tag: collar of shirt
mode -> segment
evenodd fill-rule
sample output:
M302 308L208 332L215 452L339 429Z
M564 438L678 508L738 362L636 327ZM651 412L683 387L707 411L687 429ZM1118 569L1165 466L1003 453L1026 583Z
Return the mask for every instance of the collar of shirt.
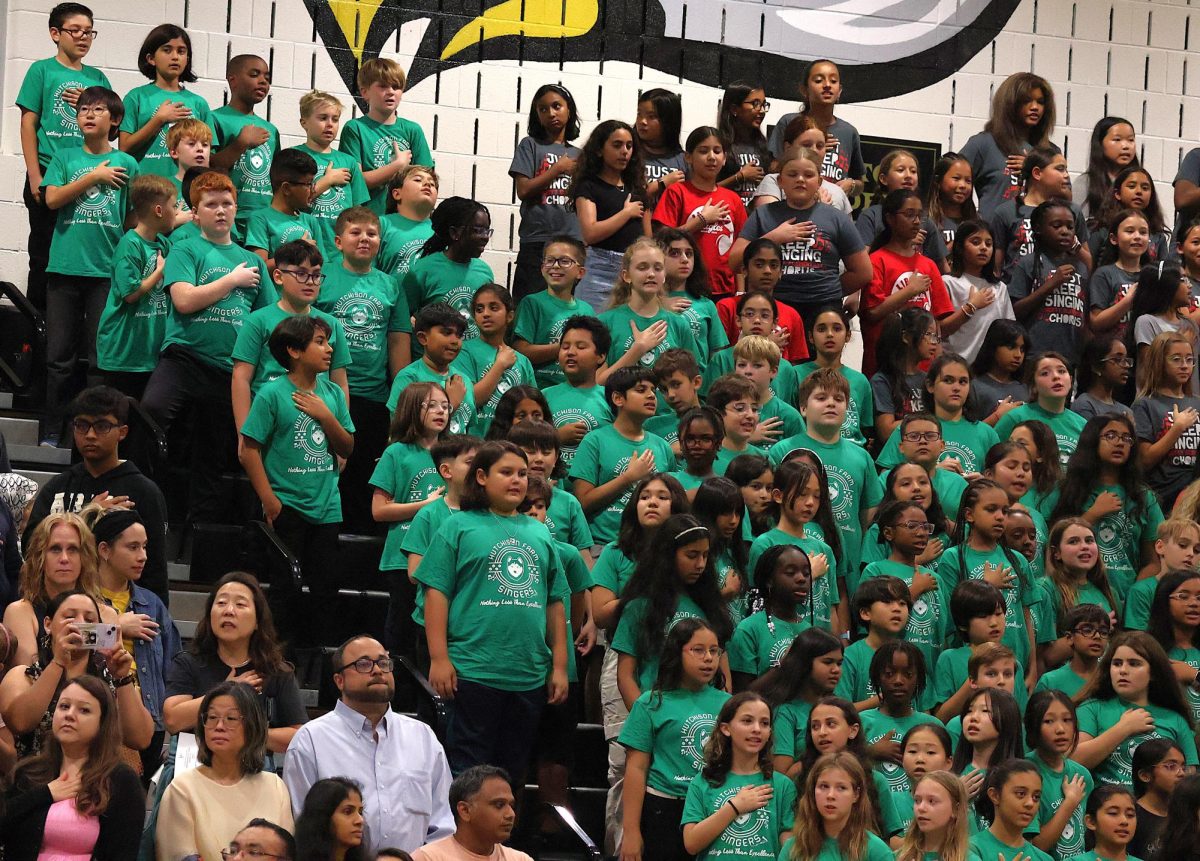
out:
M335 704L334 713L344 722L353 734L362 736L374 741L380 740L387 737L389 721L393 711L389 708L377 726L372 726L371 720L344 703L340 698Z

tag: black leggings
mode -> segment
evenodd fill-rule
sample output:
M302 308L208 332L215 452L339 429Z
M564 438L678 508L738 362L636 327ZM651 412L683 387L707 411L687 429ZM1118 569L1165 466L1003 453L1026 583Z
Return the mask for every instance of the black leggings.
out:
M643 842L642 858L658 861L693 861L694 856L688 853L683 845L681 820L684 810L684 798L665 798L647 792L644 797L640 823Z

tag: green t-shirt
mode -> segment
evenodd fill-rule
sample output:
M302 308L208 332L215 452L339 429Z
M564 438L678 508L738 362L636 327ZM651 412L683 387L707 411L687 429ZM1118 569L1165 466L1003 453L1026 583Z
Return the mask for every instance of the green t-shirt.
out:
M65 67L55 56L36 61L30 65L23 78L16 99L17 107L37 115L37 147L39 164L44 169L58 150L83 146L83 139L78 127L75 109L63 99L64 91L99 86L111 89L111 84L102 70L84 65L78 70Z
M430 219L416 221L396 212L381 217L381 228L380 247L374 266L399 280L404 277L426 241L434 234Z
M172 246L165 265L164 280L168 293L178 284L201 286L217 281L242 263L259 271L260 279L258 287L235 288L223 298L198 311L184 314L173 303L168 316L164 348L176 344L194 353L204 362L227 372L232 372L232 352L239 332L251 312L275 303L278 298L263 261L259 256L233 243L218 245L201 236Z
M796 636L802 631L812 626L807 619L801 618L795 621L784 620L761 611L749 615L738 624L728 645L728 658L731 671L759 676L779 665Z
M938 658L933 677L933 696L930 703L939 705L950 699L968 678L968 666L973 647L967 645L942 650ZM1014 672L1014 689L1013 694L1019 708L1023 714L1028 698L1028 692L1024 684L1024 668L1018 660ZM951 722L960 720L957 716Z
M1159 581L1159 576L1151 576L1141 580L1138 580L1131 585L1125 599L1124 616L1123 621L1126 629L1146 631L1149 627L1150 611L1153 600Z
M548 605L565 599L568 590L554 542L544 525L525 515L502 517L487 510L461 511L448 519L434 538L415 575L417 581L444 594L450 604L446 630L449 657L459 678L507 691L530 691L544 687L552 666L552 652L546 641Z
M1025 610L1035 606L1039 597L1028 562L1020 554L1013 552L1007 555L999 544L987 553L972 549L963 544L946 549L939 566L939 579L942 590L943 606L949 607L953 589L966 579L982 579L985 566L990 563L1005 568L1011 568L1013 562L1017 566L1015 582L1011 588L1001 589L1006 605L1006 630L1001 641L1013 651L1021 665L1028 667L1031 658Z
M604 546L592 569L593 585L607 589L619 597L631 578L636 566L636 560L631 559L619 549L616 542L612 541Z
M774 771L769 779L761 774L728 774L719 786L714 787L700 773L693 778L687 790L681 825L700 822L717 812L744 787L769 784L773 791L772 799L760 809L739 815L696 857L698 861L731 861L735 859L756 858L775 859L780 851L780 834L793 828L797 798L795 782Z
M126 184L119 188L103 183L96 183L58 210L52 238L47 273L108 279L113 273L112 263L116 249L125 232L124 222L129 206L129 185L141 171L137 162L128 154L114 149L102 154L92 154L80 147L58 148L44 172L42 187L63 187L89 173L106 161L113 167L124 167L127 172Z
M248 363L254 367L254 374L250 385L252 393L256 395L265 384L287 373L270 352L268 345L270 336L279 323L293 315L280 308L277 302L249 314L237 336L232 355L233 361ZM329 341L333 349L331 370L347 367L350 363L349 351L338 319L312 307L309 313L328 324L332 331Z
M776 708L773 719L774 755L785 756L794 760L801 759L806 749L805 743L813 704L803 699L797 699L782 704Z
M798 546L810 557L824 553L828 563L828 572L823 576L812 581L809 606L797 606L797 614L809 620L813 626L832 631L832 613L840 598L836 575L837 561L832 551L826 542L808 535L798 538L778 528L774 528L754 538L749 551L747 564L748 576L752 578L759 559L766 550L773 546L787 544Z
M450 509L443 495L419 510L416 516L409 521L407 533L397 533L402 535L400 548L405 562L401 570L408 570L407 557L411 554L420 555L423 559L431 542L442 526L451 515L458 512L458 508ZM414 622L424 628L425 587L417 582L417 587L412 618ZM381 560L380 570L385 571L395 570L383 565Z
M386 402L388 394L388 335L394 332L410 332L411 326L406 299L395 280L377 269L361 274L348 271L339 258L328 262L323 268L325 279L315 306L339 321L349 350L350 364L347 370L347 379L351 395L379 403Z
M195 221L190 221L174 229L169 236L165 237L169 251L184 241L199 238L202 234L198 225Z
M982 472L987 452L1000 441L994 429L985 423L961 419L957 421L940 420L945 449L938 461L956 458L967 474ZM881 469L890 469L905 461L899 447L901 429L899 424L888 439L876 461ZM948 517L951 510L947 509Z
M1105 858L1094 851L1087 852L1076 855L1072 861L1114 861L1114 859ZM1142 861L1142 860L1128 853L1124 861Z
M595 543L581 505L576 497L568 491L560 487L554 487L547 513L545 524L556 541L570 545L578 549L588 551Z
M183 196L183 184L182 179L177 176L170 176L170 180L176 188L177 196L175 208L179 212L192 212L190 204ZM180 229L185 225L181 225L177 230ZM175 234L173 230L172 236ZM192 225L192 222L187 223Z
M140 289L142 281L154 271L159 253L166 254L160 237L153 242L147 242L134 230L128 230L118 244L113 256L110 288L98 329L105 336L97 339L97 356L100 369L112 372L151 372L156 366L165 334L168 311L168 299L161 280L151 291L132 303L126 302L125 298Z
M669 292L669 298L684 298L692 300L690 307L678 314L690 328L694 340L700 351L701 361L729 346L728 337L715 304L711 299L703 297L694 297L685 290Z
M835 838L825 838L820 851L813 861L893 861L894 854L885 841L871 831L866 833L867 842L865 855L859 859L850 859L842 853ZM794 838L789 838L785 843L778 857L778 861L790 861Z
M370 196L358 162L351 156L335 150L325 153L318 152L304 144L293 148L311 155L317 164L316 180L320 180L329 168L350 170L351 179L346 185L330 187L314 200L309 212L318 224L319 234L314 237L326 261L331 261L341 256L334 240L334 226L337 218L345 209L366 203Z
M439 374L427 364L423 357L412 362L398 372L393 380L386 402L389 415L394 414L397 403L403 390L410 384L416 382L436 382L446 388L450 377L456 375L461 376L466 384L466 391L462 402L452 414L445 431L452 434L466 434L475 416L474 398L467 369L457 361L452 362L446 374Z
M1121 509L1100 519L1093 528L1111 587L1118 601L1123 600L1135 582L1141 565L1142 546L1155 541L1158 528L1163 521L1163 512L1154 494L1147 488L1143 490L1141 516L1134 517L1132 501L1124 488L1118 485L1097 485L1089 494L1083 510L1089 509L1101 492L1111 492L1121 499ZM1056 487L1038 502L1038 510L1048 521L1060 499L1060 490Z
M270 486L282 503L311 523L322 524L339 523L342 518L336 458L329 449L326 432L317 421L296 407L292 396L298 389L286 375L265 385L256 396L241 430L243 436L256 441L263 447L262 458ZM328 407L339 424L353 435L355 431L344 395L339 387L326 378L317 377L315 392Z
M493 419L499 401L508 390L521 385L536 386L533 368L526 357L518 352L515 364L504 372L488 400L477 406L477 411L470 432L482 437L486 435ZM498 350L480 339L476 338L464 341L457 360L468 372L467 382L469 387L483 378L495 363Z
M1153 730L1128 736L1092 772L1099 782L1117 784L1133 790L1132 763L1134 751L1142 742L1155 738L1169 738L1183 750L1186 765L1197 765L1197 752L1193 732L1182 715L1151 703L1141 707L1150 712L1156 722ZM1088 699L1078 707L1078 730L1094 738L1116 725L1127 710L1138 707L1119 698L1105 700Z
M566 382L544 389L543 392L551 411L550 419L556 428L583 421L591 433L602 426L610 425L613 417L602 386L576 387ZM560 459L565 468L569 469L579 446L573 445L562 445L560 452Z
M578 549L563 542L555 542L570 596L590 590L592 583L591 575ZM572 633L569 598L564 597L562 604L566 620L567 642L567 676L569 682L578 682L579 678L575 650Z
M779 428L783 438L793 437L804 432L806 425L800 413L776 394L760 406L760 421L778 418L782 422Z
M588 433L581 442L571 462L569 476L572 481L584 480L596 488L621 475L633 458L648 450L653 452L655 472L669 472L675 468L675 457L666 441L649 433L644 433L640 441L629 440L609 424ZM634 485L630 484L621 494L612 500L600 511L593 513L589 519L594 539L600 544L616 539L622 513L630 501Z
M427 305L437 302L444 302L457 310L468 324L464 339L471 339L477 337L478 332L474 322L471 305L474 294L481 287L494 281L494 274L490 267L480 259L474 258L465 263L459 263L448 258L444 252L437 252L413 260L402 282L411 312L415 314Z
M936 588L919 596L913 601L903 639L916 645L924 657L927 672L935 667L946 637L948 626L952 626L947 607L943 606L940 590ZM915 570L910 566L888 559L870 563L864 570L860 582L876 577L891 576L898 578L911 588ZM920 704L931 708L933 691L929 685L919 699ZM920 570L927 574L936 575L923 565Z
M626 304L604 311L598 318L605 324L611 335L612 342L606 359L610 366L614 364L632 348L635 337L630 324L636 325L639 333L660 320L667 323L667 334L661 343L644 354L639 361L640 365L650 368L661 354L672 348L682 348L696 355L702 374L708 357L697 344L690 327L680 316L661 308L653 316L644 316L635 312Z
M610 647L619 654L631 655L637 659L637 681L641 691L649 691L653 686L658 675L660 656L639 654L639 632L649 608L648 598L638 597L624 606ZM687 618L707 619L702 609L686 594L681 593L678 597L675 610L664 627L663 638L680 621Z
M401 503L418 502L425 499L438 488L444 487L444 482L434 464L428 449L417 444L395 442L386 448L380 458L369 481L370 485L391 495L394 502ZM380 563L380 570L407 570L407 555L402 549L406 536L412 524L412 520L390 522Z
M246 126L256 126L268 131L268 140L259 146L245 150L229 172L237 191L237 221L244 226L255 211L270 206L273 196L270 174L273 159L280 149L278 128L273 124L255 114L244 114L227 105L212 111L212 123L214 134L213 152L218 152L235 139ZM311 238L317 239L315 232Z
M1047 424L1054 433L1059 447L1061 464L1065 467L1070 455L1076 448L1080 434L1087 421L1084 417L1068 409L1056 414L1047 411L1036 402L1029 402L1009 411L999 419L995 427L996 434L1001 441L1008 440L1015 425L1028 420L1038 420Z
M194 92L181 87L179 91L163 90L153 81L128 91L123 100L125 113L119 129L123 133L134 134L148 123L163 102L182 102L191 112L191 118L201 121L212 128L214 124L208 104L203 97ZM140 151L132 154L140 163L140 172L156 174L165 177L173 177L178 171L178 166L170 156L167 144L167 136L171 126L164 123L154 139Z
M936 724L940 726L941 722L931 715L916 710L904 717L895 717L884 713L878 708L864 710L860 715L867 744L872 745L881 740L894 730L896 742L900 742L908 731L917 726L927 724ZM891 761L880 761L875 764L875 770L886 779L889 791L894 794L907 794L911 792L909 779L902 766Z
M969 856L970 861L1014 861L1019 854L1024 861L1053 861L1050 856L1026 840L1020 847L1013 847L1000 841L990 830L986 829L972 834L969 840L970 847Z
M806 434L802 434L779 441L769 449L768 458L773 466L777 467L788 453L798 448L805 448L814 452L821 461L827 476L830 500L835 522L839 528L842 547L846 560L846 570L858 570L863 536L861 517L869 510L879 505L883 497L883 486L870 456L863 448L842 438L833 444L824 443Z
M1173 661L1179 661L1188 665L1195 670L1200 671L1200 649L1194 648L1183 648L1176 646L1168 651L1168 657ZM1182 684L1182 688L1190 710L1192 719L1194 723L1200 720L1200 695L1192 684Z
M1043 577L1038 580L1036 584L1039 591L1039 598L1045 605L1047 609L1047 621L1053 623L1056 633L1059 618L1065 616L1066 611L1063 607L1063 597L1057 585L1050 578ZM1081 584L1076 586L1076 596L1074 606L1079 606L1085 604L1094 604L1100 606L1107 612L1113 612L1115 609L1101 591L1088 580Z
M272 260L280 245L293 240L309 238L316 242L320 229L317 221L308 212L300 212L294 215L283 212L269 205L258 208L247 216L245 230L244 246L249 249L263 249Z
M647 420L643 426L644 430L662 438L672 445L678 442L678 424L681 416L672 411L666 414L656 415ZM685 484L685 490L689 488Z
M730 694L709 686L698 691L680 689L657 691L645 690L634 703L617 739L624 747L650 754L650 764L646 780L648 788L680 800L687 795L689 786L704 764L704 749L716 725L716 718Z
M392 124L384 124L364 115L347 121L341 128L339 150L354 158L364 172L373 170L391 163L395 160L395 143L399 144L400 151L411 151L411 164L433 167L434 161L423 131L416 122L397 116ZM385 183L374 190L367 205L381 217L385 212L389 184Z
M1045 690L1058 690L1073 698L1089 680L1077 675L1068 662L1060 667L1046 672L1039 678L1035 686L1035 692Z
M891 546L880 538L880 530L877 522L873 522L868 528L864 536L862 547L861 564L864 568L872 563L886 559L890 556ZM856 577L853 572L849 572L846 578L847 593L852 595L861 581L861 575ZM953 543L945 532L938 532L933 535L930 540L941 540L944 547L948 547ZM940 555L922 566L936 574L941 560Z
M930 477L930 483L947 517L953 520L956 516L961 504L961 498L968 485L967 481L961 476L954 472L947 469L935 468ZM885 482L891 470L889 469L879 475L881 482Z
M866 434L873 433L874 423L874 399L869 380L861 372L843 365L838 368L839 373L847 380L850 388L850 396L846 415L841 428L841 434L843 438L861 446L866 446L867 441ZM807 362L795 367L798 380L801 384L806 378L819 368L815 362Z
M842 697L852 702L860 702L878 694L871 683L869 669L875 650L865 637L850 644L844 651L842 672L834 692L835 696Z
M1049 854L1057 861L1073 858L1081 854L1085 848L1086 828L1084 822L1084 815L1089 796L1094 787L1094 781L1089 771L1077 762L1066 758L1063 770L1053 770L1036 752L1027 757L1036 767L1042 778L1042 791L1038 819L1043 826L1051 820L1064 801L1063 782L1076 776L1082 777L1085 783L1085 793L1063 830L1060 839Z
M767 452L763 449L754 444L748 444L744 451L737 451L727 448L723 445L718 451L713 466L714 475L724 476L731 462L739 456L747 454L766 456ZM748 519L744 523L748 530Z
M571 317L585 312L582 304L572 297L569 301L563 301L547 290L527 295L518 303L513 333L514 341L523 340L533 345L545 345L558 343L561 338L564 323ZM534 366L537 383L542 388L565 383L566 379L556 358L547 363Z

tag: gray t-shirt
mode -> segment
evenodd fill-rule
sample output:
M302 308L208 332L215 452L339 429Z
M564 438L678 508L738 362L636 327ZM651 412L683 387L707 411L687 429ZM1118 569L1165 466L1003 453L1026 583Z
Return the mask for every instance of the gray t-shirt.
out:
M1021 258L1014 267L1008 289L1014 307L1020 299L1027 297L1049 278L1056 266L1070 264L1075 270L1072 276L1043 298L1041 307L1021 321L1026 327L1029 337L1028 351L1031 356L1046 351L1056 351L1062 354L1073 364L1078 361L1084 320L1084 287L1088 274L1086 266L1078 257L1066 257L1057 261L1044 254L1030 254Z
M865 172L865 166L859 133L853 125L835 116L827 131L836 139L837 143L827 149L822 168L823 177L835 182L839 182L848 178L863 179ZM795 112L784 115L778 124L773 127L769 140L769 149L776 159L781 158L785 147L784 133L789 123L802 114Z
M1140 273L1123 271L1117 264L1108 264L1097 269L1089 279L1087 290L1089 308L1102 310L1111 307L1126 296L1137 284ZM1127 313L1120 320L1116 331L1119 337L1129 321L1129 314Z
M814 236L806 241L788 243L783 246L782 276L775 292L776 299L790 303L804 304L829 301L841 302L842 291L838 265L842 259L866 249L853 223L848 216L823 203L817 203L805 210L795 209L781 201L757 208L750 215L741 232L741 237L751 241L765 235L787 221L794 219L799 222L814 221L816 228Z
M1172 183L1173 186L1180 181L1185 180L1200 187L1200 147L1191 150L1184 156L1177 173ZM1181 240L1184 228L1200 214L1200 207L1177 211L1175 215L1176 237L1177 242Z
M926 372L920 371L905 375L905 390L904 403L898 406L895 402L891 389L891 383L881 370L872 375L870 380L876 415L889 414L900 416L923 410L923 397Z
M745 143L734 143L730 148L726 164L720 175L721 179L732 176L742 167L753 164L759 166L764 173L770 169L770 163L769 153L753 144ZM741 196L744 207L749 211L758 186L757 182L746 179L737 182L729 187Z
M959 153L971 164L974 189L978 203L979 217L987 221L1003 201L1015 198L1020 192L1020 174L1010 174L1007 168L1007 155L1001 151L991 133L980 132L969 139ZM1033 147L1026 143L1021 146L1021 154L1025 154ZM1050 144L1057 152L1057 146Z
M1182 331L1195 330L1195 324L1189 320L1182 317L1176 322L1167 321L1156 315L1150 314L1142 314L1134 324L1134 336L1136 344L1150 344L1158 334Z
M677 170L686 172L686 164L683 151L679 151L672 154L660 155L650 155L643 152L643 162L645 175L647 183L656 182L668 174Z
M1158 496L1166 512L1177 495L1192 479L1196 465L1197 451L1200 446L1200 421L1182 434L1164 459L1146 474L1147 483ZM1144 442L1154 443L1164 435L1172 423L1173 409L1176 405L1181 411L1187 408L1200 409L1200 398L1188 396L1179 399L1161 395L1153 395L1135 400L1132 407L1138 438Z
M860 212L855 223L857 229L865 244L869 246L884 228L884 222L881 204L875 203ZM926 233L922 254L940 265L947 255L947 247L943 241L942 234L936 227L928 216L922 216L921 226Z
M1003 252L1004 259L1000 279L1008 282L1018 259L1034 252L1035 242L1030 219L1035 207L1024 203L1022 197L1002 202L993 213L989 222L995 248ZM1089 236L1089 231L1081 211L1072 204L1076 235L1081 243L1087 243Z
M576 215L568 206L567 191L571 177L569 173L564 173L555 179L536 201L521 200L519 236L522 242L545 242L558 234L582 238ZM563 156L578 158L581 152L579 148L571 145L541 143L529 136L519 142L509 169L509 176L521 176L532 179L545 172Z
M1080 394L1071 402L1070 410L1088 419L1099 416L1124 415L1133 418L1131 408L1119 402L1106 403L1085 392Z
M1016 379L1006 382L998 381L986 373L974 377L971 384L971 394L969 399L970 413L979 420L987 419L1003 399L1010 397L1017 403L1027 402L1029 398L1029 387Z

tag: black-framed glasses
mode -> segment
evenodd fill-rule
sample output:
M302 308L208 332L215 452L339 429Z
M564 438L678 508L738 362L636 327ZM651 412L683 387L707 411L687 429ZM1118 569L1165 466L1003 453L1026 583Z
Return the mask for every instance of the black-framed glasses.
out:
M90 431L94 430L98 436L102 436L106 435L119 426L117 423L102 419L95 421L89 421L85 419L77 418L72 421L72 427L75 432L81 435L85 435Z
M542 266L549 269L568 269L579 264L578 260L568 257L548 258L542 259Z
M1122 368L1132 368L1134 365L1134 360L1127 356L1122 357L1107 357L1102 360L1105 362L1111 362Z
M1110 430L1102 433L1099 437L1104 441L1110 443L1122 442L1128 445L1134 444L1135 438L1129 434Z
M748 106L757 111L758 110L769 111L771 104L768 100L759 100L745 100L740 104Z
M89 39L95 39L98 34L97 29L88 29L76 27L68 28L61 27L56 29L61 33L68 33L74 40Z
M928 431L924 432L910 431L902 433L902 440L909 442L931 442L939 440L942 436L940 431Z
M367 657L363 657L346 664L334 671L341 673L351 667L361 674L370 674L376 666L384 673L392 672L394 665L393 659L389 656L384 656L379 658L374 659Z
M1105 626L1084 623L1073 629L1073 633L1088 638L1093 638L1108 639L1111 635L1111 627Z
M229 847L220 850L220 854L223 861L229 861L238 857L251 859L260 858L269 858L280 859L288 857L286 856L267 852L257 847L252 846L244 848L233 842Z
M281 269L279 271L289 275L301 283L311 284L317 286L321 285L326 277L323 273L317 272L307 272L295 269Z

